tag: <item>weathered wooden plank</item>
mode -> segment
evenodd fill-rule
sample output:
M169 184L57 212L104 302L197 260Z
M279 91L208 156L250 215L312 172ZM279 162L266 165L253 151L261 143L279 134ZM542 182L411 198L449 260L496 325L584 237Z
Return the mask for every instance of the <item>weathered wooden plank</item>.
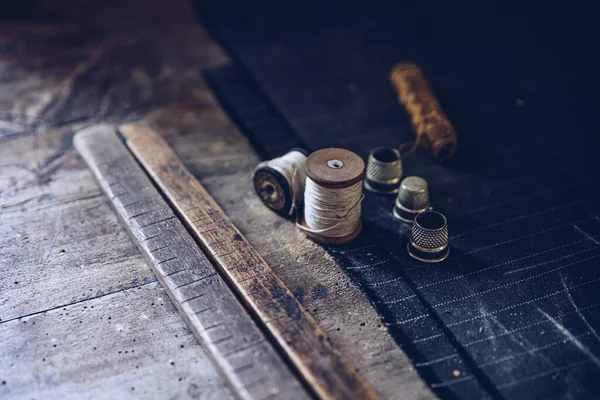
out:
M93 199L57 205L53 207L30 212L5 212L0 215L1 232L0 241L0 319L4 321L48 309L100 296L155 281L154 276L119 224L118 220L104 199L98 197Z
M43 134L34 134L30 132L21 135L17 138L8 138L0 139L0 213L19 210L49 207L68 201L75 201L96 196L101 196L101 192L81 159L73 148L72 143L73 130L69 128L65 128Z
M102 399L163 397L219 399L233 398L229 390L157 282L152 272L118 220L85 164L71 144L72 129L61 129L56 131L0 138L0 277L0 384L0 398L30 399L35 398L97 398ZM132 308L142 312L132 313Z
M77 153L70 145L71 133L61 130L43 135L29 135L0 139L0 320L4 321L138 286L156 279L120 224L90 173Z
M184 323L158 282L145 285L24 317L0 324L0 398L21 399L130 399L167 398L190 399L232 399L229 389Z
M77 134L75 140L76 146L88 164L119 215L126 225L130 234L162 283L192 330L211 355L240 398L260 399L284 394L292 398L307 398L306 393L241 305L155 188L142 170L117 137L113 127L105 125L89 127Z
M132 124L118 127L129 146L199 240L201 244L253 312L261 319L279 345L283 348L293 364L318 395L324 398L375 398L376 394L370 385L363 380L346 358L340 355L331 347L325 334L310 315L306 313L289 290L232 223L204 188L188 171L171 148L153 130Z

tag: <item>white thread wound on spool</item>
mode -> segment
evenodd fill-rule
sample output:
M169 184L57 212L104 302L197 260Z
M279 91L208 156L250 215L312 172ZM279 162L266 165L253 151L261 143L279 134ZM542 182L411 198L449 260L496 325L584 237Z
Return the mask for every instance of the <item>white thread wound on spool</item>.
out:
M361 203L364 197L362 191L362 182L360 181L348 187L333 189L322 186L316 183L307 177L304 198L304 217L307 227L297 224L300 229L310 232L321 234L328 237L343 237L351 234L357 230L360 223L361 207Z
M265 166L272 168L282 174L288 183L289 186L292 193L292 204L290 208L289 215L293 215L296 210L303 199L306 177L305 169L306 155L301 152L296 150L293 150L288 153L280 157L260 163L258 167Z

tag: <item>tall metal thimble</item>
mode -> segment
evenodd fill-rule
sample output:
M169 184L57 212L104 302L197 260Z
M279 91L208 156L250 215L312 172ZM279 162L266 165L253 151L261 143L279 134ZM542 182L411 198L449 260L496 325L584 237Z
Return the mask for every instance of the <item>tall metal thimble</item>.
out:
M400 153L396 148L390 147L377 147L371 151L368 159L366 173L364 183L365 188L370 191L381 194L390 194L397 193L402 174L402 165Z
M414 176L410 176L402 180L394 207L393 214L396 218L404 222L412 223L417 215L429 209L429 195L427 182L422 178Z
M449 237L447 223L446 219L443 214L435 211L426 211L417 215L414 221L408 245L408 252L410 256L420 261L431 263L440 262L447 258L449 254Z

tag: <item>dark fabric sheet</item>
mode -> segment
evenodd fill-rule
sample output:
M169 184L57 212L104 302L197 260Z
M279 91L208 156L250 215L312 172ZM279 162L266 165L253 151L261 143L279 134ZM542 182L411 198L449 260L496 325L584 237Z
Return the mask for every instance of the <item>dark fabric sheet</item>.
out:
M313 150L324 147L345 147L365 157L373 147L407 142L415 137L387 79L394 63L409 60L421 65L459 134L459 151L454 159L442 166L423 154L404 158L405 175L419 175L429 181L433 207L447 216L451 237L451 257L441 264L425 265L410 259L405 251L407 226L395 221L391 213L394 199L367 193L363 205L364 233L347 246L327 248L354 281L359 283L429 386L442 398L598 399L600 392L600 197L593 112L596 103L588 91L586 31L562 10L525 10L480 3L477 9L457 10L452 5L433 7L432 3L401 8L377 3L304 3L302 8L281 4L242 4L231 1L198 2L199 13L237 62L231 66L205 73L223 104L265 157L272 158L299 144Z

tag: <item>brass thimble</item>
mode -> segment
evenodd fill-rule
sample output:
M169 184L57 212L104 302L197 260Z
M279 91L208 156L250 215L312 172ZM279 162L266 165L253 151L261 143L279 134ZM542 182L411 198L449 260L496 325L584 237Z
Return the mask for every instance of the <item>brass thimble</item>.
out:
M365 188L370 191L381 194L392 194L397 193L402 174L402 165L400 153L395 147L377 147L371 151L368 159L366 173L364 183Z
M408 252L410 256L420 261L431 263L440 262L447 258L449 254L449 237L447 223L446 219L443 214L435 211L427 211L418 214L415 218L408 245Z
M422 178L414 176L410 176L402 180L394 207L393 214L396 218L404 222L412 223L417 215L429 209L429 195L427 182Z

